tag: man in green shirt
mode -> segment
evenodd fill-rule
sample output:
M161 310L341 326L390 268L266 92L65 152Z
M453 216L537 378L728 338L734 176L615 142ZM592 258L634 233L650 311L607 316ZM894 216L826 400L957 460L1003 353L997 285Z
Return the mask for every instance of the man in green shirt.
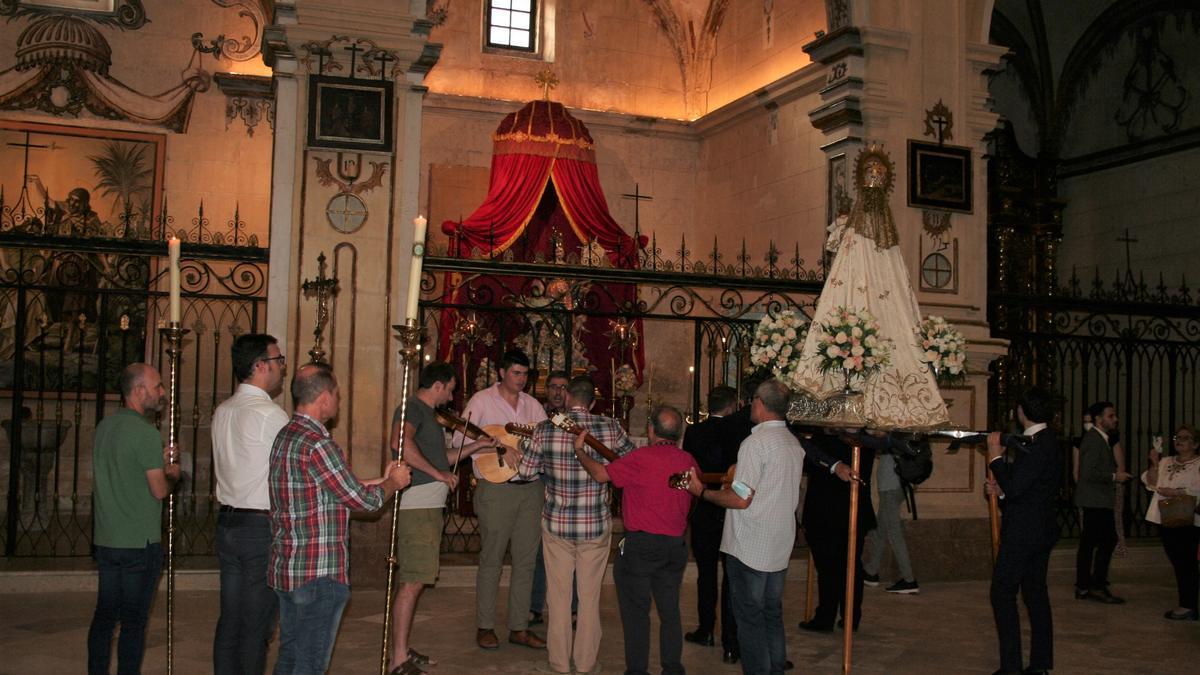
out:
M133 363L124 370L120 382L125 407L104 418L96 428L93 450L93 473L94 555L99 567L98 600L88 636L88 672L108 674L115 626L121 624L118 652L118 673L140 673L149 608L157 585L163 558L161 542L161 500L169 494L180 474L180 468L170 456L172 448L164 448L159 431L144 416L161 409L165 392L158 372L146 363Z

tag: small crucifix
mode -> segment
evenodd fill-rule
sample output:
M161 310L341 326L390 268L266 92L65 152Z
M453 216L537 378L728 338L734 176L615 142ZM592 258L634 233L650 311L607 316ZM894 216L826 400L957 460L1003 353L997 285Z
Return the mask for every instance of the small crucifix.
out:
M549 69L544 69L537 73L534 79L535 83L542 87L544 100L549 100L549 92L559 84L559 80L553 71Z
M323 252L318 256L318 274L316 280L305 280L302 284L302 289L306 297L315 293L317 300L317 319L314 334L315 342L313 348L308 352L313 363L325 363L325 352L323 348L323 332L328 319L328 306L329 296L336 294L338 281L336 277L326 278L326 258Z

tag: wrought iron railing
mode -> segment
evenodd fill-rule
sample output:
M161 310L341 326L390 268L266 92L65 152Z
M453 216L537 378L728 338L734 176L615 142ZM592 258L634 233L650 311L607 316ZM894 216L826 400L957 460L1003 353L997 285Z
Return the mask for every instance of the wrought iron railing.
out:
M166 317L167 301L164 233L173 219L164 215L156 234L143 239L101 236L85 239L42 234L19 223L0 232L0 404L8 460L0 463L0 543L6 556L87 556L91 548L91 447L95 425L120 406L119 374L130 362L164 363L157 327ZM184 478L178 494L177 549L182 555L211 554L215 519L209 426L212 411L234 388L227 347L238 333L260 330L265 322L267 257L235 213L230 232L214 236L199 208L193 230L177 233L186 238L182 268L183 326L190 331L183 344L180 447Z

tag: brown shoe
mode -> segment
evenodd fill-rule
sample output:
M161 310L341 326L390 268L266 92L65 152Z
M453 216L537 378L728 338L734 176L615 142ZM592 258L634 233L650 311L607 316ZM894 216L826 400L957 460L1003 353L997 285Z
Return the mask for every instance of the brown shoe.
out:
M510 643L519 645L535 649L546 649L547 645L546 641L534 633L528 630L510 632L508 639Z
M497 650L499 647L499 642L496 633L491 629L477 629L477 644L481 649L490 650Z

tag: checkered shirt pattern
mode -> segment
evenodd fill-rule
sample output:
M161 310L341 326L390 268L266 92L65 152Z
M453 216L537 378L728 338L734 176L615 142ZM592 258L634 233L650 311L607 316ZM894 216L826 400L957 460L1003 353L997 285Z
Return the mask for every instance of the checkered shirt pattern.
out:
M269 484L271 505L272 541L268 582L273 589L289 592L317 578L325 576L348 586L348 523L350 510L376 510L384 504L385 492L380 486L366 486L359 482L346 465L343 452L321 422L297 412L276 437L271 450Z
M608 485L598 483L589 476L574 454L574 437L544 420L536 427L528 449L518 467L519 476L526 479L536 477L540 471L545 487L545 501L543 517L548 531L555 536L572 541L585 541L599 538L610 528L611 513L607 501ZM589 413L581 408L573 408L566 414L603 444L619 455L631 452L635 446L620 425L613 419ZM594 458L602 463L606 461L587 448Z

